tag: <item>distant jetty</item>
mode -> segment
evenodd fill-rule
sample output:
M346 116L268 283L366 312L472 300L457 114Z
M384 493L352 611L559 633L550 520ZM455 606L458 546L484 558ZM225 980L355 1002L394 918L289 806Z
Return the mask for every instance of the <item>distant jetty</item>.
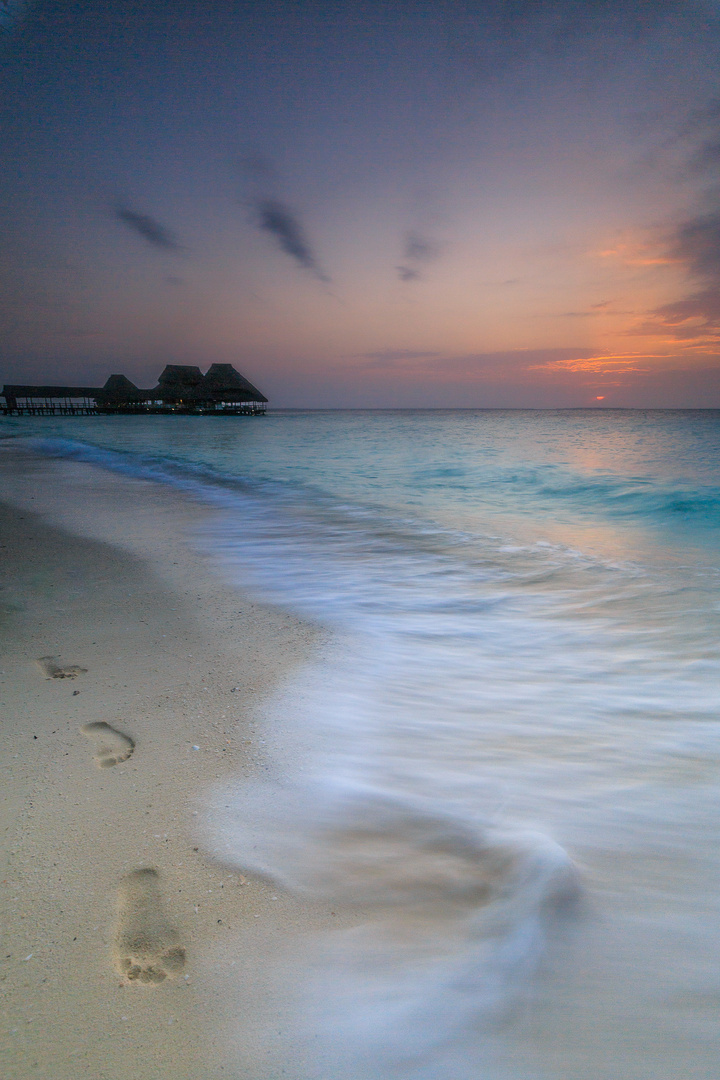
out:
M112 374L103 387L5 384L0 395L0 413L11 416L108 415L166 414L185 415L263 415L268 399L230 364L212 364L205 374L197 366L167 365L160 376L156 387L147 390L136 387L125 375Z

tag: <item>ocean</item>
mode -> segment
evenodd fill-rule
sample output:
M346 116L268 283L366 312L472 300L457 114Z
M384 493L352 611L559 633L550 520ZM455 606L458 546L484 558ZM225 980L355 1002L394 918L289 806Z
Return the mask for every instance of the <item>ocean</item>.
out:
M216 825L217 850L292 890L355 911L355 926L313 944L292 976L298 1002L290 1042L302 1047L305 1075L330 1080L690 1080L718 1080L720 993L720 411L567 410L272 411L264 418L169 417L0 419L0 436L16 437L42 454L72 458L181 489L215 509L197 541L244 588L331 630L331 645L267 706L285 744L271 781L235 786Z

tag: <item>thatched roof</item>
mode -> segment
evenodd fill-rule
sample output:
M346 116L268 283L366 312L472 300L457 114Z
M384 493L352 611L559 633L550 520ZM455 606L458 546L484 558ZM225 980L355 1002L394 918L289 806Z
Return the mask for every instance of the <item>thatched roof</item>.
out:
M117 404L141 402L147 399L148 392L140 389L122 374L114 374L109 377L101 391L97 395L98 403Z
M158 381L159 386L175 387L176 386L188 387L199 386L203 381L203 374L198 366L186 365L173 365L167 364L163 370Z
M167 365L160 376L157 387L146 393L148 397L165 401L204 402L208 403L226 401L233 402L248 401L267 402L266 398L230 364L213 364L204 376L198 366Z
M267 402L268 399L230 364L220 364L216 363L211 365L203 380L203 390L210 392L209 396L214 400L237 401L250 401Z
M168 401L197 401L204 397L200 391L204 377L199 367L188 365L166 365L159 378L157 387L148 392L151 398Z

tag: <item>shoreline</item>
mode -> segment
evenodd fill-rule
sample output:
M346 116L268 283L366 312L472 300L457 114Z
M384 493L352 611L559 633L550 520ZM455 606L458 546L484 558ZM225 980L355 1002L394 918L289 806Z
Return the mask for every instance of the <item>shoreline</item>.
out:
M34 1075L63 1080L80 1076L125 1080L131 1077L260 1077L274 1075L263 1036L279 1008L262 982L263 951L324 922L327 914L214 860L198 838L204 798L214 787L244 778L273 776L263 741L261 706L322 644L323 630L249 598L225 580L185 539L213 513L183 494L146 481L112 475L91 464L51 460L6 444L0 447L0 484L3 591L0 595L1 675L4 706L0 739L5 763L3 825L8 850L1 884L5 927L2 994L7 1021L2 1050L8 1080ZM123 971L122 943L116 913L120 893L137 917L149 906L127 884L152 868L163 907L184 962L158 985L134 985ZM105 723L135 745L125 760L99 769L97 731L80 729ZM241 970L243 980L258 978L254 1011L237 1039L233 984ZM49 655L57 665L88 669L68 678L47 678L36 661ZM154 979L168 942L145 964Z

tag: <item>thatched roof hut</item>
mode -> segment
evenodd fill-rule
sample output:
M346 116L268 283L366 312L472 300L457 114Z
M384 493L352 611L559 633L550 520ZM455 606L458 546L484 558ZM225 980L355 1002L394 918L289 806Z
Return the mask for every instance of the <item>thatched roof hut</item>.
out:
M145 393L150 399L175 404L187 404L212 406L220 403L257 402L264 403L268 400L230 364L213 364L204 376L199 367L186 365L167 365L160 376L157 387Z
M267 402L267 398L231 365L215 363L211 365L203 380L203 389L212 401L226 401L230 402L245 401Z
M167 403L195 403L205 400L205 396L202 392L203 375L199 367L188 365L172 365L168 364L164 369L159 378L157 387L147 392L148 396L153 400L163 401Z
M96 400L99 406L119 406L137 404L146 400L148 392L140 389L125 376L121 374L112 374L96 395Z

